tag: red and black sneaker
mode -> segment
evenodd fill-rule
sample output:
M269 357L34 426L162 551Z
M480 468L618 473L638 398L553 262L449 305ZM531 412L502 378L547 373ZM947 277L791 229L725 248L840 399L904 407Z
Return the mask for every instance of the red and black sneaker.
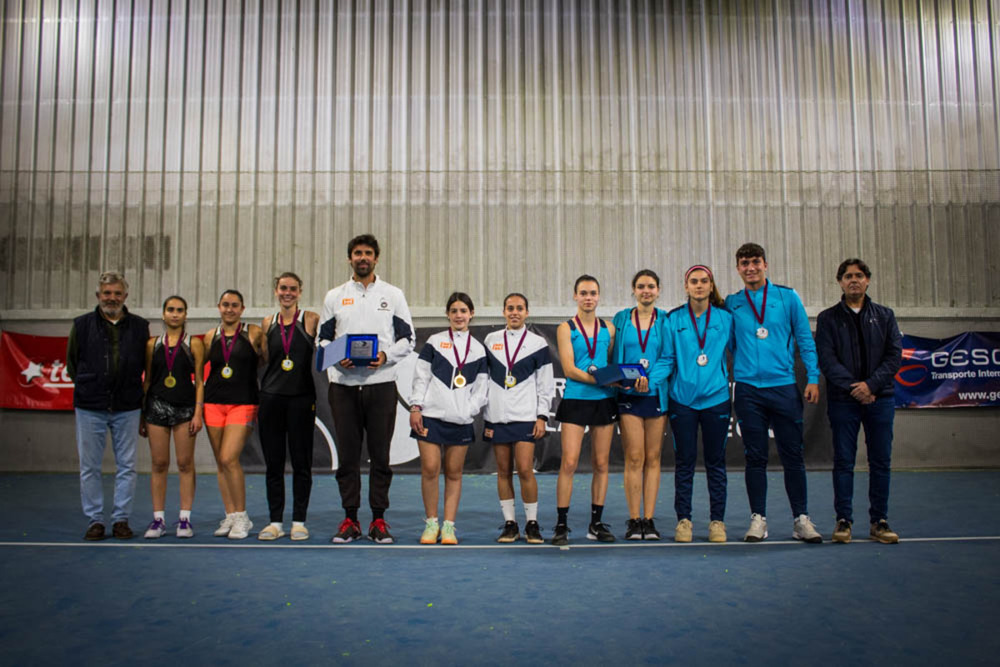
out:
M339 526L338 531L331 540L334 543L349 543L361 538L362 534L359 522L346 517Z
M394 543L394 538L389 532L389 527L385 520L380 518L372 521L369 527L368 537L373 541L380 544L390 544Z

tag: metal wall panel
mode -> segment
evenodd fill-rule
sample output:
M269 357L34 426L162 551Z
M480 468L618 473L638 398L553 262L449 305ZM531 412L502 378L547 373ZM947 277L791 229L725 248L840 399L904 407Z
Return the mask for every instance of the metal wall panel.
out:
M123 269L132 281L131 306L155 311L166 294L178 292L209 313L221 288L239 287L256 308L271 304L270 277L289 268L304 276L308 302L318 304L325 289L346 279L345 245L354 234L372 230L384 244L380 274L405 288L415 312L437 312L451 289L466 289L482 307L497 306L507 291L524 291L542 313L568 308L572 279L584 271L601 277L607 302L624 304L633 271L652 266L664 279L664 304L681 299L680 276L687 265L703 261L716 266L722 290L737 288L731 253L745 240L766 246L774 279L795 286L812 312L837 298L834 269L846 255L864 256L876 272L876 297L904 311L939 317L1000 315L1000 3L996 0L787 1L437 0L209 0L4 0L0 53L0 318L52 318L91 306L94 280L103 268Z

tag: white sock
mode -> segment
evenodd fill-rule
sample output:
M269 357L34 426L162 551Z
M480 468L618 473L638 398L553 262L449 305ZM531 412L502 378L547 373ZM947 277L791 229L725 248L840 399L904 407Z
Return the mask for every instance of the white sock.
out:
M283 530L283 524L279 522L271 522L269 525L274 528L280 532L284 531Z
M238 514L239 513L234 512L232 513L226 513L226 515L225 515L227 519L234 520Z
M300 521L293 521L292 523L292 527L295 528L303 528L305 525L305 523Z
M179 518L183 520L188 520L189 522L191 515L191 510L185 510L181 509L179 513Z
M500 504L504 520L507 521L515 521L515 502L513 498L509 499L500 499Z
M155 511L153 512L154 518L154 520L164 520L165 518L165 512L163 511Z
M537 521L538 507L537 501L533 503L524 503L524 508L526 516L526 521Z

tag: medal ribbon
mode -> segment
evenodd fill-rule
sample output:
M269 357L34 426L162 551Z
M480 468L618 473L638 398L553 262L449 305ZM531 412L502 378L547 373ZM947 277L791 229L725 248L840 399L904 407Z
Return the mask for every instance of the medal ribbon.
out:
M299 315L299 310L296 309L295 314L291 323L288 327L288 332L287 341L285 333L286 328L282 321L280 311L277 315L280 331L282 347L286 358L289 356L291 343L294 333L294 326Z
M220 344L225 364L227 366L229 365L229 361L237 338L240 334L242 329L242 323L240 323L232 337L227 337L227 336L220 326L220 331L221 339ZM227 338L230 338L231 342L227 345Z
M705 343L707 339L707 334L710 321L711 311L711 303L709 303L706 313L706 320L704 332L704 336L698 333L698 328L697 321L689 302L688 304L688 310L699 346L701 351L704 352Z
M766 281L763 290L762 306L759 314L746 288L744 290L744 295L752 310L757 323L763 326L765 314L768 292L768 286Z
M645 338L643 337L639 319L638 309L634 309L633 312L635 325L637 332L638 342L642 353L645 354L646 349L652 328L657 316L655 308L653 309L650 321L648 329L647 327Z
M178 338L177 344L171 349L169 342L168 334L164 333L163 340L163 345L164 353L168 375L172 375L172 369L178 353L181 341L183 338L183 331Z
M513 370L513 366L516 361L519 352L526 337L527 331L526 326L514 351L513 357L512 358L509 352L509 348L507 342L507 336L504 337L504 349L507 363L508 373L512 374Z
M454 343L454 337L453 332L449 327L449 337L452 342L452 347L458 374L461 374L470 351L471 347L471 333L467 332L468 335L466 349L463 358L459 360L457 348Z
M596 358L597 342L599 331L599 321L595 319L593 339L593 346L591 346L590 342L581 322L578 315L574 317L577 326L582 336L589 356L592 361Z

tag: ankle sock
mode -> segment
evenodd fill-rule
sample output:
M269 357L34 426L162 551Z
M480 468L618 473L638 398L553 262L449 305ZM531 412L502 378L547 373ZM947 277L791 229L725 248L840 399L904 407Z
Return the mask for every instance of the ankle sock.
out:
M515 503L513 498L510 499L500 499L500 504L504 520L507 521L515 521Z
M604 506L602 505L592 504L591 519L592 524L601 522Z
M565 507L557 507L557 525L568 525L568 516L569 506Z

